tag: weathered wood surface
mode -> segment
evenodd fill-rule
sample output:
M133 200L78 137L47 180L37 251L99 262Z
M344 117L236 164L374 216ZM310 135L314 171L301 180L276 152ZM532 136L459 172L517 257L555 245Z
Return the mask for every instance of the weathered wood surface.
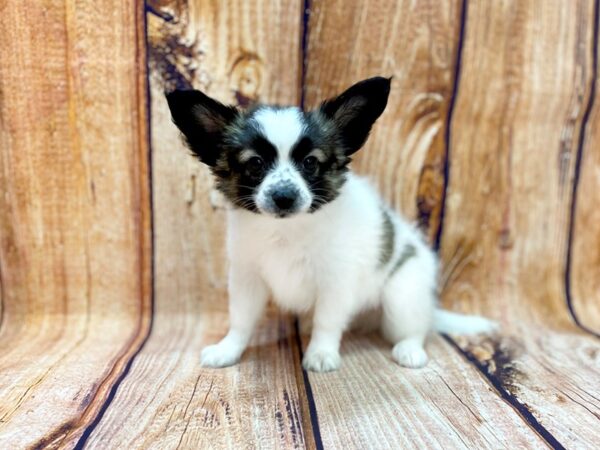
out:
M261 328L240 364L223 370L202 369L199 365L199 353L204 346L221 338L226 329L227 317L224 311L206 308L200 312L166 316L160 314L156 316L151 338L136 359L128 375L103 418L86 442L89 448L165 449L178 448L200 449L205 448L276 448L285 449L310 447L312 436L310 429L305 430L300 402L304 401L299 392L297 374L299 361L295 332L287 316L272 314L260 324Z
M343 7L341 1L312 1L308 32L306 91L306 106L312 106L356 81L376 74L393 75L393 88L386 111L375 127L366 148L360 152L354 167L373 178L378 183L387 199L410 218L419 220L432 242L438 231L446 149L445 137L458 57L458 40L461 24L462 1L447 2L441 9L438 2L395 2L393 7L384 8L377 2L365 2L355 9ZM324 448L363 448L500 447L509 440L517 446L528 447L543 445L538 436L487 385L475 368L465 363L452 347L437 337L429 346L432 361L424 371L402 370L391 362L389 345L361 336L349 336L343 345L343 368L335 374L310 374Z
M571 320L567 299L583 328L600 332L600 236L596 204L600 191L600 101L591 97L597 69L598 0L547 0L351 2L312 0L308 28L303 30L304 0L146 1L151 99L146 98L143 12L138 2L98 3L49 0L41 4L28 1L0 5L0 261L0 448L44 447L133 448L416 448L595 447L600 440L600 344ZM223 210L212 208L209 171L190 157L170 119L162 91L191 84L226 102L244 105L257 101L300 104L302 88L307 108L360 79L377 74L394 76L390 105L353 166L371 177L392 204L420 223L432 243L440 230L445 304L455 309L492 315L504 324L498 340L432 339L428 348L432 361L424 370L401 369L389 360L389 346L376 337L350 334L342 344L343 366L337 373L307 374L300 371L300 340L289 317L271 310L240 365L220 371L199 368L200 348L219 339L227 329ZM147 163L146 102L150 99L152 178ZM154 256L154 305L150 305L150 255ZM153 188L153 225L150 221L149 178Z
M324 449L351 448L370 449L393 448L505 448L544 448L545 443L485 382L475 368L456 355L456 351L438 336L429 342L428 349L431 360L425 368L418 370L400 368L390 357L390 345L377 336L348 335L342 345L343 362L340 371L323 374L310 374L310 380Z
M595 68L595 95L592 104L587 112L586 130L583 136L580 160L579 177L574 200L575 206L571 235L570 273L569 274L571 305L579 323L584 327L600 335L600 210L598 206L600 202L600 101L598 92L600 91L600 72L598 68L598 61L600 57L600 47L597 43L597 50Z
M374 75L393 76L392 88L386 112L378 121L364 149L358 153L353 166L359 173L368 174L391 204L409 217L418 221L433 242L438 230L444 185L445 145L448 112L453 86L461 7L458 0L441 3L432 1L356 2L351 9L344 0L325 1L315 0L310 3L311 7L306 58L306 108L314 107L322 100L339 93L357 81Z
M459 341L481 365L493 381L512 397L511 401L523 416L551 443L559 443L569 448L592 448L597 446L600 436L598 425L600 373L597 339L583 332L573 323L567 306L565 276L574 172L579 139L593 83L595 1L567 2L533 1L468 2L460 82L451 133L449 182L441 245L441 255L446 264L444 303L454 308L485 313L502 321L503 328L501 340L473 346ZM598 227L587 229L597 239Z
M55 1L3 1L0 10L0 223L0 448L70 446L103 406L111 388L148 331L150 298L149 187L147 164L143 17L135 1L107 1L101 8L94 2Z
M192 158L184 147L178 131L172 123L163 92L176 86L194 86L228 103L244 103L255 100L297 104L300 92L300 22L302 2L289 0L248 3L240 0L218 3L207 1L151 3L154 11L148 13L149 45L152 107L151 111L155 264L155 313L151 335L120 388L113 402L87 442L91 448L294 448L311 447L312 432L305 433L303 420L311 420L302 412L306 395L299 393L299 359L294 328L290 317L273 313L261 324L252 348L246 353L241 364L224 370L204 369L199 366L200 351L206 345L217 342L227 330L226 265L224 255L225 211L212 208L210 201L212 183L208 169Z

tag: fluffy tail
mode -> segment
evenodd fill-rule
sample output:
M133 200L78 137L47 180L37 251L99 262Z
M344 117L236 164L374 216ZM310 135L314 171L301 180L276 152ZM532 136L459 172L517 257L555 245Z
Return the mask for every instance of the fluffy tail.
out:
M440 333L469 335L480 334L491 334L495 332L499 329L498 323L480 316L472 315L465 315L441 309L436 309L434 316L434 329Z

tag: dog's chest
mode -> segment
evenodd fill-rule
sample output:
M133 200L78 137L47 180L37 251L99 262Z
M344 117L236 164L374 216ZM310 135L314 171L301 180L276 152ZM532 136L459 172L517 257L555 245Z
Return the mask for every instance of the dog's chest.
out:
M306 311L312 307L317 295L318 260L313 253L311 247L307 247L304 243L281 237L275 237L256 259L260 265L260 271L263 278L270 288L274 301L283 308L297 312Z

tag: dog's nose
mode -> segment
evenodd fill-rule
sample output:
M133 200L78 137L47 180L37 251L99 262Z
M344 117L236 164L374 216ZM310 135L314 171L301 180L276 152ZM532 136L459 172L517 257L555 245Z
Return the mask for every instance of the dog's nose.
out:
M295 202L297 197L297 191L292 188L282 188L284 189L279 189L272 194L272 199L274 203L278 208L282 210L286 210L291 208Z

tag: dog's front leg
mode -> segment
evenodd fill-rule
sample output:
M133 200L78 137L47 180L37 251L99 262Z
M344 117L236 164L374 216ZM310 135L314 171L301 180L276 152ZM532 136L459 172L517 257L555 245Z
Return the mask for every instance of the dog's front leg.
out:
M229 277L229 306L230 326L228 334L217 344L204 348L201 355L201 365L205 367L224 367L232 365L239 361L243 352L246 348L257 323L264 311L268 298L268 290L263 280L258 273L249 266L238 264L233 264L230 270Z
M351 304L348 291L344 290L330 293L320 296L315 306L311 339L303 359L303 367L308 370L319 372L324 372L336 370L340 367L341 361L339 350L342 335L352 318Z

